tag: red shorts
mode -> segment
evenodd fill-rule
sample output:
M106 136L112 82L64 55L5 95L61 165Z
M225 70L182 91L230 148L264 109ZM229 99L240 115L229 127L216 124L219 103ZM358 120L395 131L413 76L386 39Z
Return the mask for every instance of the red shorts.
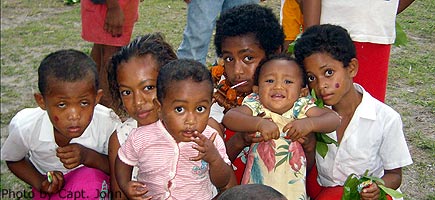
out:
M139 0L120 0L118 1L123 11L124 17L124 23L122 35L119 37L114 37L109 33L104 30L104 25L106 16L107 8L106 4L95 4L88 0L82 0L81 3L82 36L82 38L86 41L98 44L102 44L112 46L123 46L127 45L130 41L133 29L134 24L138 18L138 12Z
M354 78L354 82L358 83L363 86L365 90L369 92L373 97L384 103L385 98L388 76L388 69L391 45L381 44L368 43L354 42L355 47L358 61L359 65L358 73Z

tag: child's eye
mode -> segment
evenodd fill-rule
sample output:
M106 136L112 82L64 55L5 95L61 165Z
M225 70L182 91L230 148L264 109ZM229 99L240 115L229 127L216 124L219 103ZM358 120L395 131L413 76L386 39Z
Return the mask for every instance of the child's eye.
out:
M64 103L59 103L58 102L57 107L61 108L65 108L66 106L66 104Z
M223 58L224 62L229 62L233 61L233 58L228 56L229 57L225 57Z
M183 113L185 109L182 107L176 107L175 110L176 113Z
M197 112L200 113L204 113L206 111L206 107L202 106L200 106L196 108Z
M271 79L269 79L264 82L269 83L273 83L275 81Z
M245 58L244 56L244 61L248 62L253 60L253 57L251 56L246 56Z
M149 86L145 86L144 89L145 91L149 91L154 89L156 87L153 85L147 85Z
M307 78L308 82L313 82L315 79L315 77L311 75L307 75Z
M89 102L87 101L84 101L80 102L80 104L83 108L84 107L89 105Z
M325 76L328 77L332 76L334 73L334 71L330 69L329 69L325 71Z
M292 84L294 82L290 80L285 80L284 83L287 84Z
M131 91L127 90L123 90L120 92L121 96L127 96L131 94Z

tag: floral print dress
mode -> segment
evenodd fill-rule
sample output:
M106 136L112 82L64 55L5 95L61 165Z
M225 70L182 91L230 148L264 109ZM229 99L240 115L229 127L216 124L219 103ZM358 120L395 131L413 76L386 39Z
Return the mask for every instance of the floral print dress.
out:
M300 143L290 141L284 138L285 133L282 133L279 139L252 144L247 159L246 167L241 184L264 184L272 187L280 192L289 199L307 199L305 187L306 163L306 158L304 152ZM262 106L260 102L258 94L252 93L245 98L242 104L249 107L252 111L254 116L261 116L265 118L269 118L276 123L281 131L286 124L296 119L306 118L305 112L315 105L313 99L309 96L300 98L294 103L293 108L281 115L272 112Z

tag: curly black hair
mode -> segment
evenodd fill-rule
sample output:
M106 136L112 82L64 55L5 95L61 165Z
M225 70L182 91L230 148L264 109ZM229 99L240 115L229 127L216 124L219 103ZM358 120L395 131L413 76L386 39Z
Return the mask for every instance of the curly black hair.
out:
M116 112L120 115L126 115L126 111L122 104L117 77L118 68L120 64L129 60L134 57L141 57L146 55L151 54L153 58L157 61L159 67L163 66L173 60L178 59L173 49L170 44L166 42L162 34L157 32L157 33L146 34L142 36L139 36L131 42L126 46L122 47L118 52L113 55L110 61L110 65L108 71L108 77L110 92L113 98L112 104Z
M279 48L283 46L285 36L282 28L272 9L255 4L246 4L244 5L238 6L228 10L220 16L216 23L216 31L214 40L214 44L216 49L216 54L220 57L222 57L222 44L225 39L229 37L241 36L249 34L254 34L256 39L264 50L266 55L267 56L276 52Z
M291 62L295 62L299 68L300 69L300 73L302 80L302 87L306 87L308 83L306 72L304 68L299 64L296 61L292 56L286 53L281 53L279 54L273 54L271 55L261 62L260 63L258 67L256 69L254 76L254 85L258 86L259 82L259 77L262 67L267 63L274 60L285 60Z
M210 88L209 92L210 94L210 98L212 98L213 88L213 83L211 75L210 70L200 62L190 59L179 59L171 62L162 67L159 73L157 80L157 97L160 102L163 102L163 98L166 96L167 88L172 84L177 81L186 80L190 79L196 82L202 82L204 81L209 82ZM207 92L205 91L197 91L200 92Z
M90 79L92 79L94 83L95 93L97 92L99 85L98 72L97 74L96 64L91 57L80 51L72 49L65 50L59 50L48 55L42 60L38 69L38 86L40 93L44 96L50 92L50 86L49 82L54 80L58 81L75 82Z
M342 62L344 67L348 67L351 59L356 58L356 52L354 44L351 38L346 29L340 26L328 24L324 24L322 25L318 25L308 28L296 42L295 47L295 56L298 63L303 67L303 62L305 58L315 53L326 53L336 60Z

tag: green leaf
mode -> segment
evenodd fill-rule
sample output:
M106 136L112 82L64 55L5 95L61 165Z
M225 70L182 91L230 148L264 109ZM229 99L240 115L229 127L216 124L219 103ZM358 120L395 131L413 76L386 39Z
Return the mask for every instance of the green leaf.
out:
M275 156L281 156L286 155L289 153L287 152L278 152L280 153L276 153Z
M279 145L281 146L277 147L277 149L281 149L281 148L289 150L287 149L289 149L289 145Z
M316 141L325 142L323 143L330 144L335 144L337 147L338 145L337 141L336 141L328 136L328 135L320 133L316 133Z
M343 186L344 188L342 199L343 200L349 200L360 199L360 195L357 190L357 187L361 182L356 174L352 174L348 176Z
M283 157L275 166L275 171L277 167L284 163L287 159L287 157Z
M397 46L406 45L408 41L407 35L406 34L403 30L399 23L396 20L396 36L395 41L393 45Z
M387 194L395 198L402 198L403 196L403 194L398 191L387 187L383 185L379 185L377 186L381 189Z
M323 159L326 155L328 150L328 147L326 143L319 141L316 144L316 150Z
M318 98L317 97L315 93L314 89L311 90L311 95L313 98L314 100L315 98L315 105L320 108L324 108L324 104L322 99Z

